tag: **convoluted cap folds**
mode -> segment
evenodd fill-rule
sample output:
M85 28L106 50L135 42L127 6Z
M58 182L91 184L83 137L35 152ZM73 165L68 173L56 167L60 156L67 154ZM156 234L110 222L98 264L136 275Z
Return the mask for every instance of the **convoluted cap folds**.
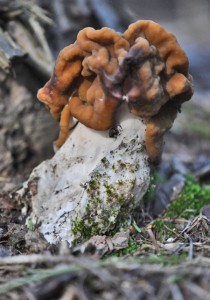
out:
M58 139L57 143L58 147L65 141L67 128L63 129L67 124L66 119L74 117L88 127L98 130L107 130L114 124L116 111L125 100L132 114L142 117L149 118L149 122L155 117L156 130L158 125L158 114L162 119L167 105L172 111L171 120L164 129L168 129L172 124L176 115L175 111L179 110L182 103L190 99L193 93L192 79L188 72L189 64L187 56L172 33L166 32L158 23L144 20L131 24L124 33L120 34L109 28L104 28L97 30L90 28L85 28L79 32L75 43L63 49L57 59L52 77L38 93L38 98L48 106L54 118L61 119L62 138ZM149 144L146 140L149 155L151 153Z

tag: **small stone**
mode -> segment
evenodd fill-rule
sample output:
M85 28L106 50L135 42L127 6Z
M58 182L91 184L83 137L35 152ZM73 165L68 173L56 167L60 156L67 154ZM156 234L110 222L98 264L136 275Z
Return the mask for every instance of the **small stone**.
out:
M112 243L114 247L115 250L123 249L127 247L128 247L129 237L129 231L125 231L127 232L120 232L114 235L112 239Z

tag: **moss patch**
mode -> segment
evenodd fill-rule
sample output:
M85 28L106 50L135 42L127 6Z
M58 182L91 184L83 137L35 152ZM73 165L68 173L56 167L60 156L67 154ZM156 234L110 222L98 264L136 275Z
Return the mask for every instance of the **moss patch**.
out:
M210 204L210 185L202 185L195 181L192 176L186 176L186 183L183 191L177 198L177 199L170 202L163 216L153 221L152 224L153 230L158 233L160 239L166 239L169 237L175 237L179 232L175 225L177 219L179 218L186 219L186 223L191 218L199 215L201 208L205 205Z
M130 225L132 213L141 197L141 189L144 191L147 187L143 185L149 181L149 175L147 171L148 163L145 156L142 161L141 156L137 155L137 152L141 152L145 149L140 142L137 134L137 138L132 140L128 143L122 142L116 150L111 151L107 156L102 158L99 165L92 171L84 185L84 193L82 197L85 201L82 211L77 213L72 220L71 229L74 236L73 239L77 239L75 243L86 240L95 235L101 235L103 234L112 235L121 230L127 230L128 226Z
M139 243L135 241L135 240L130 237L129 239L128 246L126 248L122 249L116 251L110 255L106 256L110 258L111 257L122 257L128 254L131 254L137 251L139 251L137 250L141 248L140 247Z
M94 179L89 181L86 185L86 190L88 194L89 198L89 203L87 204L85 213L82 218L79 214L75 216L72 222L72 230L73 234L77 237L75 243L76 244L91 237L95 235L109 233L113 234L123 229L127 229L129 222L128 217L131 212L134 208L133 204L133 195L125 195L119 192L118 186L120 187L125 184L133 185L135 182L134 180L130 180L130 182L119 182L114 185L110 184L106 181L102 181L97 179L97 174L95 174ZM100 189L103 188L105 195L104 199L100 198L101 194Z
M188 176L187 178L185 187L183 191L175 201L170 202L170 203L167 208L165 215L166 218L176 218L180 217L182 218L189 219L190 217L198 215L200 213L200 209L205 205L210 203L210 185L200 185L199 183L195 182L192 176Z

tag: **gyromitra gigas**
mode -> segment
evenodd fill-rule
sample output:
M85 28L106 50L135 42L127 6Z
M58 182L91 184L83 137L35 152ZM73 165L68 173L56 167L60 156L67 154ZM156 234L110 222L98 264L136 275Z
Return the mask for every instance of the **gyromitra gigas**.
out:
M115 115L118 108L123 102L127 102L130 112L147 120L146 133L146 148L151 161L158 162L161 154L163 135L172 125L183 102L189 100L193 93L192 77L188 73L188 60L173 34L167 32L158 24L152 21L138 21L130 25L122 35L108 28L97 30L86 28L79 32L76 42L61 51L57 59L52 77L38 93L38 99L46 104L49 108L53 117L60 121L60 134L55 144L58 148L64 143L69 134L69 130L73 125L73 117L88 127L98 130L106 130L112 128L115 124Z

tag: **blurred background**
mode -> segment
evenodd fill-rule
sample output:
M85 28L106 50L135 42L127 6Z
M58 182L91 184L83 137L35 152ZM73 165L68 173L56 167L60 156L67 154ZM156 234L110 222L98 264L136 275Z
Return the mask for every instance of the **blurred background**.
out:
M86 26L90 26L96 29L106 26L122 32L127 28L129 24L140 19L150 19L161 24L166 30L174 33L178 41L189 57L190 63L190 73L194 76L195 93L191 101L183 105L182 112L177 118L171 131L166 135L163 157L163 163L175 158L185 162L189 162L201 160L209 163L210 155L210 128L209 124L210 110L210 0L196 0L173 0L169 1L163 0L131 0L127 1L119 0L38 0L34 1L14 0L0 0L0 146L0 186L5 190L10 190L19 182L26 178L34 166L53 155L52 142L56 138L58 130L58 124L53 120L45 107L37 101L36 96L37 91L49 78L53 69L55 59L62 48L75 41L78 31Z

